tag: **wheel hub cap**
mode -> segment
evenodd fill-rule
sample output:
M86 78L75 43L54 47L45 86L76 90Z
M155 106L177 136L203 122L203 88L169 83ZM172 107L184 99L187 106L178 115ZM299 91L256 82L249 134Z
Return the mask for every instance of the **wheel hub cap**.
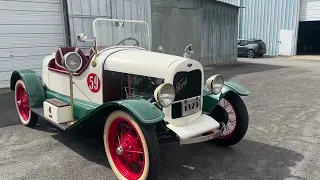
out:
M116 153L119 155L123 155L123 148L120 146L116 149Z

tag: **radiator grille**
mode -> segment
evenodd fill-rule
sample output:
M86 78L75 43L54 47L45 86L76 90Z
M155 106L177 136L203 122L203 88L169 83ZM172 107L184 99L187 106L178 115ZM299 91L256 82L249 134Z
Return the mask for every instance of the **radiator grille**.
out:
M201 95L202 83L202 74L200 70L192 70L194 71L186 72L179 72L175 74L173 82L174 87L176 88L176 92L175 101L181 100ZM172 117L173 119L182 117L182 112L181 103L177 103L172 105Z

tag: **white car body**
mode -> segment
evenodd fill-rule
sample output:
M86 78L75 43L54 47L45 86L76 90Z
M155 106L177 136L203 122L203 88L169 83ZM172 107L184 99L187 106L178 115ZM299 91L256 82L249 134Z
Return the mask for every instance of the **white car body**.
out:
M74 76L73 79L74 84L73 97L98 104L103 104L103 84L99 92L92 92L88 87L87 79L89 74L94 73L99 77L100 84L102 82L104 70L152 77L164 79L165 83L173 84L173 78L176 73L181 71L188 72L199 69L201 72L202 79L199 83L204 84L204 75L202 65L197 61L187 58L154 52L135 46L125 46L121 47L117 46L111 46L113 47L106 48L99 52L98 56L97 65L94 67L90 64L84 72L79 76ZM202 113L202 106L197 113L174 119L171 116L172 107L170 106L162 109L165 114L164 120L170 124L166 126L178 134L181 139L186 139L214 129L218 129L221 125L210 117ZM45 58L43 62L43 70L42 75L43 83L50 89L65 95L70 96L70 92L68 74L64 74L57 72L48 70L48 64L56 56L50 55ZM201 105L203 102L202 94L199 94ZM191 67L187 66L192 63ZM200 90L203 94L203 89ZM91 61L95 58L93 57Z

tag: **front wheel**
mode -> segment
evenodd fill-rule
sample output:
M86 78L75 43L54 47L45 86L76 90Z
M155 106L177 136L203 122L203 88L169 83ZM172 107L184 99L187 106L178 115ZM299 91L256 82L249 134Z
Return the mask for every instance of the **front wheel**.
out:
M110 165L117 178L121 180L127 179L132 180L143 180L148 179L153 180L157 179L158 174L160 170L160 151L156 132L154 127L143 124L137 121L129 114L123 111L115 111L109 115L106 121L104 129L104 135L103 137L106 154Z
M213 143L220 146L231 146L237 143L242 140L246 133L248 128L249 118L246 106L241 98L237 95L233 93L229 93L224 96L224 97L211 113L210 116L217 120L219 122L223 122L226 126L221 136L217 137L217 138L212 140Z

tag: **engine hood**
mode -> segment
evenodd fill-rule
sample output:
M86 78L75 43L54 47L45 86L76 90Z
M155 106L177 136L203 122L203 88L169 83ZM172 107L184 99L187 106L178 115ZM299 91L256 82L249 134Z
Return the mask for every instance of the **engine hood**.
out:
M110 49L110 50L107 49L103 51L99 58L105 58L104 66L103 64L105 70L120 72L139 75L148 76L158 78L165 78L166 72L170 65L177 61L182 61L187 60L182 57L165 54L155 52L151 52L143 49L135 48L128 48L123 47L123 48Z

